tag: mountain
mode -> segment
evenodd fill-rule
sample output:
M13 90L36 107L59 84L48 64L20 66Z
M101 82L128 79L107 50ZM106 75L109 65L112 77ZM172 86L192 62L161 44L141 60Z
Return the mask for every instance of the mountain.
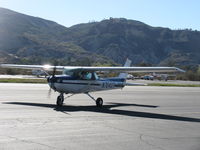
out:
M146 63L163 65L174 64L184 65L191 64L200 64L200 31L182 30L171 30L167 28L156 27L152 27L141 22L119 18L111 18L108 20L104 20L100 22L89 23L85 24L81 24L73 26L69 29L70 34L67 34L66 39L67 41L71 41L82 47L88 51L93 52L104 55L118 63L123 63L127 57L132 60L135 65L142 62Z
M4 8L0 8L0 63L13 63L36 64L40 64L49 62L54 63L55 60L61 64L68 64L83 65L81 64L89 65L92 63L111 64L115 63L110 60L103 55L89 52L81 47L77 45L72 42L64 41L63 38L68 32L69 29L54 22L35 17L30 16L18 13Z
M61 65L78 65L123 64L127 57L132 60L134 64L140 64L142 63L158 65L193 65L200 64L200 32L186 29L184 30L172 30L168 28L153 27L138 21L121 18L112 18L98 22L93 22L82 24L80 24L67 28L51 21L18 13L4 8L0 8L0 63L13 63L36 64L40 64L48 62L52 63L56 60Z

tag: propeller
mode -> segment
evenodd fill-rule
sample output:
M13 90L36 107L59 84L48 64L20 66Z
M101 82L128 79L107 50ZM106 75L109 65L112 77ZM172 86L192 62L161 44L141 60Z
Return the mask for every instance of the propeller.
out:
M50 87L48 93L48 98L50 98L52 90L53 89L55 89L54 85L55 81L56 67L57 63L55 60L54 65L54 66L53 70L52 75L47 78L47 82L50 83Z
M56 65L54 65L52 76L53 77L55 77L56 69Z

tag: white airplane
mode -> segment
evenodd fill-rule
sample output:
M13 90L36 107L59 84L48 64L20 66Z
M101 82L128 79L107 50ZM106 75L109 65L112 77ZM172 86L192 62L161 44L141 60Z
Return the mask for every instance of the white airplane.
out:
M144 85L145 84L135 83L126 83L126 78L128 74L126 73L131 72L183 72L185 71L175 67L130 67L131 63L131 61L127 59L126 63L125 63L124 67L94 67L72 66L62 66L40 65L27 65L5 64L0 64L0 67L7 68L16 68L37 70L39 69L45 71L53 71L53 72L52 76L48 75L47 80L48 83L50 87L50 92L52 88L56 92L60 93L58 97L57 98L57 103L56 101L57 106L62 106L65 98L64 98L64 94L73 94L67 97L66 98L67 98L75 94L78 94L83 93L87 95L93 100L96 102L96 106L98 107L102 107L103 103L103 99L99 97L99 98L96 99L89 94L91 92L107 90L123 88L123 87L128 86ZM117 72L121 72L118 77L106 78L99 78L96 73L100 71ZM63 75L55 75L56 70L57 71L63 71Z

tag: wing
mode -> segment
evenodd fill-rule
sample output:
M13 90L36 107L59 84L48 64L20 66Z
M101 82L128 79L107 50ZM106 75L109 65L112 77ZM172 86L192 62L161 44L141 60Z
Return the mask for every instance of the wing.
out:
M101 71L118 72L185 72L185 71L176 67L67 67L67 66L63 68L68 69L70 69L84 71Z
M57 71L63 71L64 70L64 66L58 66L44 65L24 65L10 64L0 64L0 67L5 68L13 68L24 69L41 70L52 71L55 67Z
M100 71L117 72L185 72L185 71L176 67L91 67L73 66L60 66L42 65L25 65L7 64L0 64L0 67L5 68L12 68L29 69L37 69L50 71L56 68L57 71L69 70L84 71Z

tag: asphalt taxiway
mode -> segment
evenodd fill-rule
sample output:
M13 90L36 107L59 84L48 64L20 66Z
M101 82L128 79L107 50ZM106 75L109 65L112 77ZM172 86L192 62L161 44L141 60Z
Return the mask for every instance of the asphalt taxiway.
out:
M140 150L200 150L200 88L186 87L153 87L147 86L127 87L122 90L116 90L92 93L93 97L102 97L104 100L104 107L101 109L96 108L94 102L87 96L82 94L71 97L65 101L65 105L61 108L55 107L55 101L57 93L52 92L51 98L48 98L48 86L45 84L18 84L8 83L10 84L0 83L0 150L19 150L17 149L26 150L40 149L77 150L131 150L135 149Z

